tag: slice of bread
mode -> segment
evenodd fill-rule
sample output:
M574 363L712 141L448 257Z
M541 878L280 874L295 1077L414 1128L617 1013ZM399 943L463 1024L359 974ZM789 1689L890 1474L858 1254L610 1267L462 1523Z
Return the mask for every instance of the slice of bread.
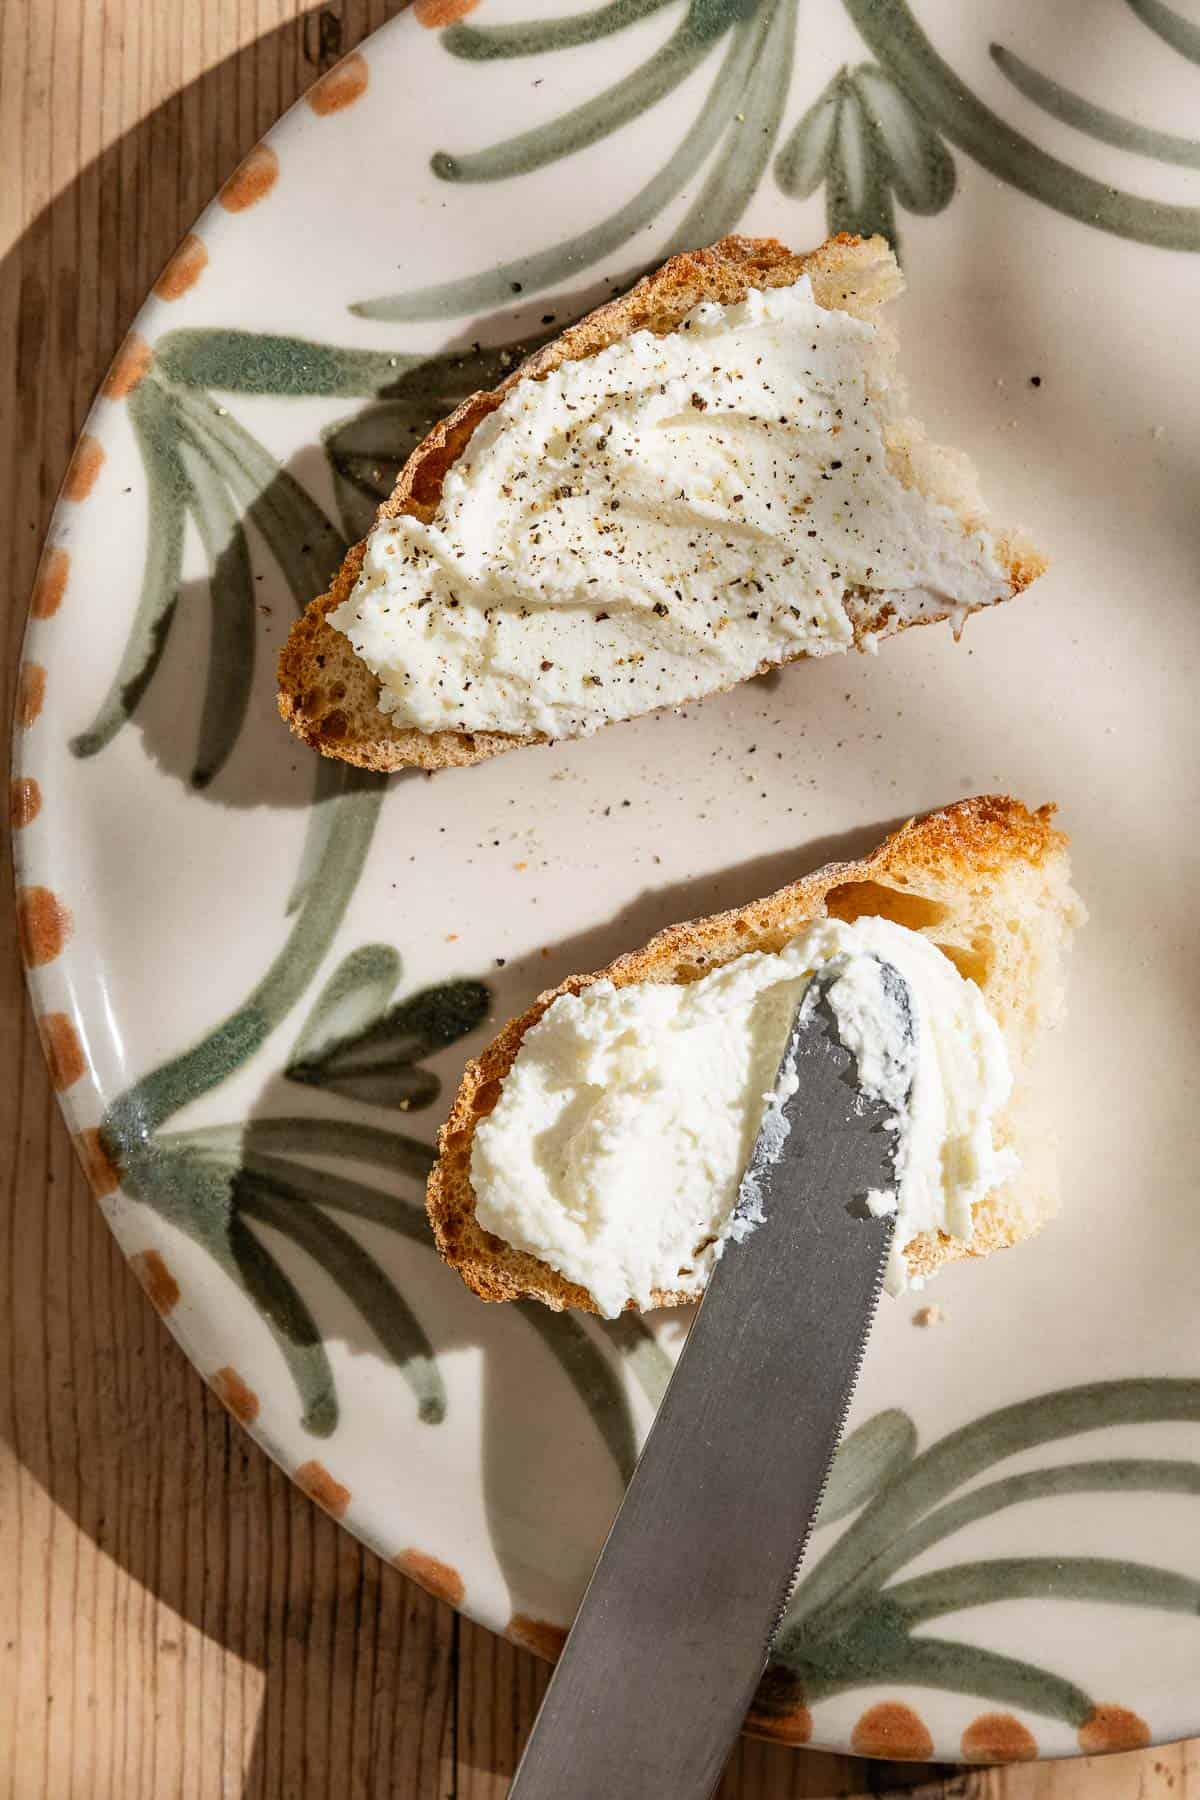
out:
M428 434L406 463L392 494L380 509L380 519L404 513L429 522L436 512L445 476L481 421L497 408L510 387L523 378L539 379L566 361L584 358L639 330L668 334L700 301L739 303L749 290L793 285L803 274L810 276L817 304L878 324L882 307L903 290L903 280L892 252L882 237L863 240L842 234L807 255L794 254L775 240L730 236L709 248L676 256L625 295L583 318L516 368L495 390L473 394ZM279 660L279 710L295 734L326 755L382 772L414 766L430 770L474 762L545 738L492 732L423 731L395 723L378 708L380 682L343 634L328 623L327 615L350 596L362 567L365 541L350 550L328 593L313 601L291 632ZM928 444L920 424L902 416L905 395L894 373L895 341L884 327L872 347L887 386L886 433L889 466L902 484L953 510L967 531L979 527L984 517L972 470L963 456ZM989 528L1014 595L1042 572L1045 560L1017 533ZM907 623L932 623L949 613L933 611L907 622L867 598L854 607L855 643L893 633Z
M453 1108L439 1136L439 1158L428 1180L427 1207L439 1251L478 1295L493 1302L532 1296L554 1309L597 1310L590 1294L535 1257L482 1230L476 1219L470 1168L475 1123L493 1109L526 1033L559 994L576 993L604 977L619 987L638 982L688 982L750 951L776 951L814 918L880 915L929 937L980 988L1005 1037L1014 1076L1013 1096L997 1130L997 1144L1012 1146L1022 1161L1018 1174L974 1208L975 1238L968 1244L939 1233L919 1236L906 1248L910 1274L923 1277L960 1256L983 1256L1032 1235L1058 1209L1052 1136L1037 1117L1039 1051L1045 1031L1061 1017L1064 993L1064 953L1072 930L1086 915L1070 884L1066 837L1053 827L1051 805L1032 812L1011 797L980 797L913 820L860 862L828 866L745 908L669 928L596 974L575 976L542 995L525 1014L509 1023L464 1074ZM695 1295L665 1291L655 1294L656 1305L687 1304Z

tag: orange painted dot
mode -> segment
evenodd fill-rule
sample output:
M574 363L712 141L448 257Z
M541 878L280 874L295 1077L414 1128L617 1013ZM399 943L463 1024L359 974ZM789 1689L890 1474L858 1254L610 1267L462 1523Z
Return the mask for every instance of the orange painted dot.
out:
M94 436L86 432L80 437L73 454L64 480L62 492L64 498L74 502L82 502L90 495L105 460L105 453L102 446Z
M883 1702L867 1710L860 1718L854 1728L851 1741L853 1752L862 1756L918 1761L927 1760L932 1756L932 1738L922 1719L912 1708L897 1702Z
M755 1706L747 1717L744 1728L751 1735L772 1741L795 1746L805 1745L810 1741L812 1733L812 1716L809 1708L800 1702L791 1712L766 1712Z
M345 57L316 82L306 95L309 106L317 116L325 116L344 109L360 98L368 86L369 70L365 59L357 50Z
M279 174L279 159L274 149L265 144L259 144L249 154L223 185L218 196L220 203L227 211L235 213L244 211L265 197L275 185Z
M59 955L71 931L71 915L51 890L41 886L23 886L18 888L16 898L18 933L22 956L27 966L40 966L53 960Z
M811 1739L812 1716L805 1702L803 1684L785 1665L772 1661L761 1678L745 1728L752 1734L775 1741L797 1745L805 1744Z
M96 1197L104 1197L117 1190L120 1180L119 1169L109 1154L101 1134L98 1129L90 1128L75 1136L74 1144L85 1174Z
M183 240L166 265L154 285L154 293L165 301L176 301L196 283L208 262L208 251L203 241L193 233L189 233Z
M480 0L414 0L413 13L418 22L427 28L434 29L445 27L463 18L475 10Z
M338 1482L319 1461L313 1460L303 1463L295 1472L294 1481L309 1497L335 1518L340 1518L345 1514L352 1497L350 1491Z
M71 1086L87 1072L87 1058L76 1028L70 1016L62 1011L42 1015L38 1021L43 1047L53 1086L60 1092Z
M70 563L69 554L65 549L56 546L46 548L40 561L30 602L30 614L37 619L48 619L57 612L65 593Z
M230 1413L243 1425L250 1425L257 1418L260 1408L259 1398L236 1371L231 1366L223 1366L210 1377L211 1386Z
M511 1618L505 1634L509 1640L545 1660L555 1662L560 1655L567 1637L566 1628L522 1614L515 1614Z
M160 1253L152 1248L131 1256L129 1260L131 1268L154 1308L162 1316L168 1315L181 1299L179 1286Z
M119 400L128 396L137 386L153 362L153 353L149 345L135 332L130 332L118 350L101 387L101 395L112 400Z
M38 816L42 804L40 787L35 778L13 778L10 784L10 796L9 817L11 829L17 830L29 825Z
M15 704L15 717L18 725L28 730L40 714L44 702L46 682L46 672L44 667L38 663L26 662L21 665L18 676Z
M1135 1712L1117 1705L1097 1705L1079 1727L1077 1736L1080 1747L1085 1753L1094 1754L1125 1751L1144 1747L1150 1743L1150 1730L1145 1721Z
M455 1607L462 1605L465 1589L461 1575L451 1565L415 1549L406 1549L393 1558L393 1566L431 1595Z
M961 1741L961 1752L964 1760L970 1762L996 1763L1035 1760L1039 1754L1036 1739L1026 1726L1010 1713L987 1713L979 1716L964 1730Z

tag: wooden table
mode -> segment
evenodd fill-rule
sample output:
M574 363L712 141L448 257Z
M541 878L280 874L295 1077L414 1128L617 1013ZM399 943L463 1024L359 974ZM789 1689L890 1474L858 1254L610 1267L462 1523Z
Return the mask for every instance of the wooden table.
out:
M6 929L0 1008L0 1794L16 1800L212 1800L227 1796L499 1800L545 1685L547 1672L533 1658L464 1621L380 1564L295 1490L228 1418L168 1336L124 1266L81 1177L51 1092ZM180 235L248 148L319 72L397 9L400 0L346 0L319 10L278 0L0 0L0 543L11 578L4 640L6 716L38 546L84 412L125 327ZM720 1790L724 1800L775 1800L885 1793L1001 1800L1183 1800L1200 1781L1197 1745L1095 1761L971 1773L877 1764L743 1743Z

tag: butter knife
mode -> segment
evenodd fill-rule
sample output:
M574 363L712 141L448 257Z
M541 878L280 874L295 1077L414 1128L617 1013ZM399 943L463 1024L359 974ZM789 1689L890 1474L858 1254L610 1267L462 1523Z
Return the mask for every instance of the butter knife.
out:
M717 1263L634 1474L596 1566L510 1789L511 1800L703 1800L713 1792L750 1704L796 1580L847 1412L886 1271L894 1220L871 1214L865 1195L892 1184L895 1140L885 1105L862 1094L855 1057L842 1045L828 992L841 973L836 958L810 981L795 1016L780 1070L796 1069L795 1091L768 1110L738 1203L757 1191L766 1216L741 1243L730 1243ZM915 1055L914 1017L908 985L890 964L882 963L882 993L895 1012L892 1039L910 1072Z

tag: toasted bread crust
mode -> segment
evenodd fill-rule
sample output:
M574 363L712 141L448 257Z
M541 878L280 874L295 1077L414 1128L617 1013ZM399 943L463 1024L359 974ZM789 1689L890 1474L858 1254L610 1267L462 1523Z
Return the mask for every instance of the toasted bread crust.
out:
M878 909L862 884L893 890L895 905L946 911L930 935L950 939L950 950L978 941L978 925L997 889L1015 872L1040 894L1056 939L1080 915L1067 881L1065 836L1052 825L1053 806L1031 811L1012 798L987 795L911 821L862 861L828 866L746 907L673 926L596 973L576 975L542 994L522 1016L509 1022L465 1072L451 1112L438 1137L439 1157L427 1184L427 1208L439 1252L481 1298L496 1302L532 1296L554 1309L597 1310L591 1295L535 1257L484 1231L476 1219L470 1164L475 1125L493 1109L526 1034L559 995L579 992L602 978L620 987L637 982L688 982L750 951L777 951L811 920L832 913L843 918ZM958 1257L984 1255L1030 1234L1044 1216L1005 1207L1002 1196L976 1210L976 1236L969 1245L940 1234L924 1234L907 1248L910 1270L921 1276ZM1006 1032L1014 1064L1024 1059L1020 1033L1005 1017L1005 1001L989 992L986 976L980 984ZM692 1302L694 1294L661 1291L654 1295L655 1305L672 1306ZM955 900L962 910L958 922L949 917ZM1021 1007L1020 991L1010 1001Z
M902 290L903 281L891 250L881 237L865 240L842 233L808 254L795 254L776 240L729 236L711 247L677 255L626 293L583 318L516 367L496 389L472 394L450 416L435 426L411 455L378 518L407 514L428 521L436 510L445 476L481 421L499 406L508 389L523 378L540 378L567 361L585 358L640 329L667 334L703 299L732 305L750 289L792 285L803 273L811 277L817 304L875 321L882 307ZM343 634L329 624L327 615L350 596L361 569L366 540L351 548L327 593L313 601L293 628L278 660L279 712L295 734L324 755L382 772L413 766L429 770L476 763L501 752L548 741L544 736L489 732L423 731L394 724L378 707L380 683ZM901 433L892 449L898 478L945 502L969 524L975 515L974 496L923 457L918 465ZM995 538L1015 595L1042 572L1045 560L1016 534L997 533ZM855 620L855 642L905 628L883 609ZM912 426L913 450L921 447L921 432ZM778 664L763 662L760 673ZM937 623L933 617L911 623Z

